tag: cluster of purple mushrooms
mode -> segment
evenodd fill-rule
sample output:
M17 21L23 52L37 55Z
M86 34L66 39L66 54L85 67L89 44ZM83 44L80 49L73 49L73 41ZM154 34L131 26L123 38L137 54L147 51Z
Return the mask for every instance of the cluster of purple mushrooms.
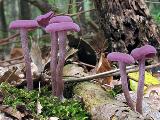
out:
M155 48L153 46L149 45L145 45L139 48L135 48L137 49L132 50L130 55L128 54L117 52L113 52L108 54L107 58L111 61L117 61L119 65L121 78L122 85L122 89L126 100L129 107L133 110L135 110L135 108L129 92L128 85L126 70L126 66L127 64L131 64L137 61L139 66L139 74L138 87L137 92L136 107L136 111L142 114L142 108L143 92L144 88L145 72L145 62L146 58L150 58L154 56L157 52Z
M24 55L24 59L26 68L27 90L32 90L33 88L33 84L31 72L31 61L29 53L28 42L28 30L33 29L40 27L50 34L51 38L51 58L50 67L51 75L52 81L51 79L52 87L52 92L53 96L57 96L58 98L63 99L63 95L64 83L62 79L63 69L63 68L65 61L66 51L66 47L67 31L73 31L78 32L80 31L80 27L75 23L73 21L71 17L67 16L57 16L51 11L43 15L38 16L35 20L16 20L10 23L9 29L19 29L20 31L21 42Z
M30 29L34 29L40 27L50 34L51 38L51 59L50 66L51 74L52 92L53 96L56 96L63 100L64 81L63 83L62 76L63 68L65 61L66 51L66 47L67 31L72 31L79 32L80 30L79 26L75 23L73 21L71 17L67 16L55 16L53 12L49 12L47 13L39 16L34 20L16 20L10 23L9 29L18 29L20 30L20 34L22 46L24 54L24 57L26 69L27 89L32 91L33 87L33 84L31 72L31 62L29 53L28 42L28 30ZM131 53L131 55L123 53L117 52L113 52L107 55L108 60L113 61L118 61L120 70L122 85L122 89L124 93L124 95L129 107L133 110L135 110L134 105L129 93L127 78L126 69L126 65L129 64L134 63L136 59L137 60L139 64L139 78L137 94L136 107L136 111L142 114L142 107L143 91L144 87L145 65L145 59L153 56L156 54L156 50L153 46L149 45L146 45L139 48L134 49Z

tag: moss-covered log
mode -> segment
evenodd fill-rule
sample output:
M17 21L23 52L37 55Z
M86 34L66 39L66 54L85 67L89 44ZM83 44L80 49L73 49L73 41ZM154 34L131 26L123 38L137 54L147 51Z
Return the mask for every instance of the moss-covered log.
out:
M81 96L87 109L91 114L92 118L92 120L141 120L145 119L144 117L139 114L131 110L126 104L122 103L121 102L111 98L109 94L101 88L102 87L93 83L88 82L84 82L79 84L75 87L74 92L76 95Z

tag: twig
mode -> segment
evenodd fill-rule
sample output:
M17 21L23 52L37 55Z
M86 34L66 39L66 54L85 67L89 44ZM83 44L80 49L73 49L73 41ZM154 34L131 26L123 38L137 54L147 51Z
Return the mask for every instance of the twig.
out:
M16 67L14 71L9 75L5 81L6 82L10 82L7 80L11 79L9 78L13 76L12 75L16 72L18 68Z
M20 43L19 39L18 41L13 40L9 40L11 41L1 43L0 45L2 46L7 44Z
M24 59L23 61L16 62L8 65L0 65L0 66L4 67L8 67L14 65L22 63L24 63Z
M20 33L15 33L17 34L12 35L7 38L1 39L0 41L0 45L4 43L9 42L9 40L14 38L20 35Z
M95 10L95 8L90 9L85 11L82 11L77 13L69 14L64 14L70 16L72 16L70 17L76 16L80 14L87 13L85 12L90 12Z
M71 62L77 65L83 65L91 68L95 68L95 66L82 62Z
M98 25L93 21L92 20L88 20L88 23L92 26L95 31L98 31L99 29Z
M87 76L87 78L86 77L78 77L79 79L82 79L84 78L87 79L87 80L84 81L92 80L92 78L90 79L90 77L93 77L96 76L97 78L93 78L94 79L102 78L107 76L103 76L103 74L108 76L109 73L109 77L111 73L111 77L112 75L115 76L113 74L119 72L119 69L110 70L111 71L103 72L103 73L99 73L95 75ZM127 70L136 68L138 66L132 65L132 66L127 66L127 68L126 68ZM69 81L70 82L70 79L64 79L64 80L67 80L65 82L68 82ZM76 77L72 76L73 77L73 79L76 79L77 78L77 76ZM49 77L46 78L51 79L50 75ZM81 80L79 82L81 82ZM62 76L65 77L65 76ZM74 82L74 80L73 81ZM99 76L100 76L100 77ZM88 78L89 77L89 78Z
M117 69L113 70L101 73L97 74L84 77L79 78L65 79L63 80L66 82L80 82L87 81L100 78L104 78L109 76L113 76L120 75L119 70L120 69ZM136 68L127 69L127 73L138 71L140 69L138 67L134 67ZM149 69L155 67L160 66L160 63L157 64L146 66L146 69Z
M16 58L15 58L2 61L0 61L0 63L10 62L16 60L23 59L23 56L21 56Z
M74 5L73 2L69 4L67 4L67 6L71 6L75 5L75 7L77 7L81 5L83 2L84 4L84 0L83 1L77 2L76 1Z
M70 77L79 78L81 77L75 76L62 76L65 78L66 77ZM50 79L50 78L49 77L49 79Z
M13 37L14 38L17 37L21 34L19 32L6 38L0 40L0 45L4 45L10 43L10 40L14 41ZM29 30L27 31L29 32L34 30L35 29L31 29Z

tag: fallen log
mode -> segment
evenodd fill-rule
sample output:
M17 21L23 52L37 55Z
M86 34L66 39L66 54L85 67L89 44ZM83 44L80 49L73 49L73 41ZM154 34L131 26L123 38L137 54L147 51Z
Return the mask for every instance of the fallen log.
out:
M125 104L110 97L109 92L104 91L101 87L101 86L95 84L90 82L85 82L78 84L74 89L74 93L79 96L83 98L82 99L89 113L91 113L92 120L142 120L147 119L138 113L133 111ZM148 119L150 119L149 117Z

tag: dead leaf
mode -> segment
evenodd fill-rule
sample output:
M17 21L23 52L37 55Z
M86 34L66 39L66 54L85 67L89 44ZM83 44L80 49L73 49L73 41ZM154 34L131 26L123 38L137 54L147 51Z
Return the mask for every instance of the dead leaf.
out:
M37 42L34 40L32 40L31 53L30 51L31 57L31 58L33 62L37 67L38 69L38 73L41 73L44 69L44 64L42 62L43 60L42 59L40 47L39 48L38 42Z
M11 59L16 58L23 56L23 49L21 48L13 48L10 52L10 57ZM23 58L22 57L22 59L23 59Z
M22 119L24 116L24 114L22 114L18 111L11 107L7 106L3 106L5 105L1 106L0 107L0 111L9 115L14 118L19 119L17 120L22 120Z
M3 76L6 71L8 71L8 68L4 67L6 68L3 67L0 67L0 76Z
M28 119L33 118L33 117L30 110L27 110L26 106L24 105L18 104L20 105L16 105L16 109L22 114L23 114L23 119Z
M98 64L96 68L96 73L100 73L108 71L112 70L111 69L111 67L109 61L108 62L107 57L106 59L104 53L102 53L100 57L100 59ZM112 85L113 77L114 76L110 76L110 77L103 78L102 82L103 86L104 84L111 85Z
M91 38L92 38L90 42L89 41L90 44L96 52L99 57L100 57L101 53L103 53L105 51L107 44L106 40L104 36L103 32L100 32L100 31L94 34L91 34Z
M75 77L80 77L88 75L85 73L83 68L75 64L68 64L64 66L63 71L63 76L65 76L72 77L70 76Z
M16 81L16 83L19 82L20 82L20 78L17 74L16 75L14 71L9 70L5 72L3 76L1 76L0 81L0 83L5 82L11 83L15 83Z
M67 54L65 58L66 61L68 58L76 53L77 53L78 49L70 48L67 52Z
M144 96L142 104L143 115L145 118L148 117L151 119L144 119L147 120L160 120L160 111L159 113L160 108L159 99L160 101L160 96L156 95L158 96L153 95L155 96L150 96L148 97ZM126 103L126 100L123 93L120 93L122 94L118 94L116 97L116 100L120 101L124 103ZM135 105L136 102L136 92L130 91L131 98L133 101Z
M12 118L6 117L4 113L1 113L0 116L0 120L14 120Z
M145 91L145 97L149 97L153 96L151 97L156 96L160 96L160 84L156 85L152 85L148 86L146 90Z
M38 100L37 103L37 107L36 105L37 109L37 114L40 114L42 112L42 108L43 108L40 102Z

